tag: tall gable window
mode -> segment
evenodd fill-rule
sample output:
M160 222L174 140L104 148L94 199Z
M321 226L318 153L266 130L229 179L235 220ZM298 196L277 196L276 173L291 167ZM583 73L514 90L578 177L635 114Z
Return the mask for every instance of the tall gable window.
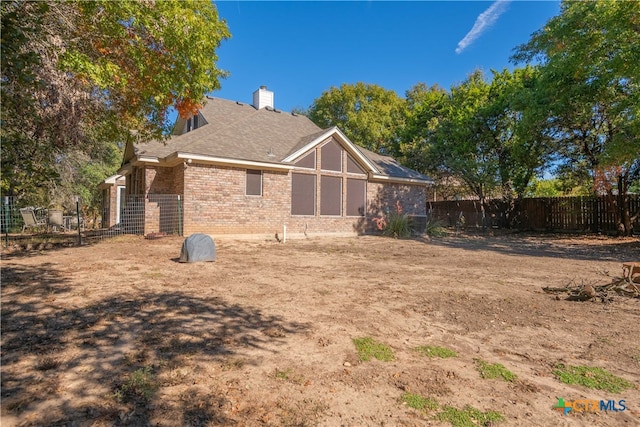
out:
M246 190L245 194L253 196L262 196L262 170L256 170L246 169Z
M310 174L292 173L292 186L291 209L291 215L315 215L316 182L316 174Z
M332 141L323 146L321 149L321 169L327 171L336 171L338 172L342 171L342 154L343 150L336 142Z
M321 175L321 189L320 214L323 215L340 216L342 211L342 178L340 177Z
M347 181L346 210L346 216L364 216L365 212L366 198L366 180L348 178Z
M298 159L294 164L297 171L292 173L292 188L291 215L306 215L313 216L318 215L328 217L364 216L366 209L367 173L347 151L336 141L331 139L322 146L318 146L303 157Z

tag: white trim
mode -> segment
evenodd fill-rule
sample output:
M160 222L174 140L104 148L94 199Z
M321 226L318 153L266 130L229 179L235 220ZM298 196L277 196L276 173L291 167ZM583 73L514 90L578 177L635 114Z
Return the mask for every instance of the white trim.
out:
M121 196L121 189L125 189L126 192L126 186L117 186L116 195L116 222L114 223L118 224L120 223L120 219L121 203L122 203Z
M202 155L199 155L179 152L167 157L166 162L171 164L171 160L175 159L196 161L202 163L238 166L250 169L271 170L282 170L286 171L293 170L295 166L289 165L284 165L264 162L243 160Z
M435 184L433 180L424 180L412 178L408 178L392 177L384 175L370 174L369 176L369 180L377 180L386 182L407 183L412 184L431 185Z
M332 136L337 136L339 140L341 140L343 147L348 152L356 158L369 169L370 172L379 172L375 165L368 160L346 136L340 130L340 129L334 126L307 144L284 159L283 162L292 162L311 149Z

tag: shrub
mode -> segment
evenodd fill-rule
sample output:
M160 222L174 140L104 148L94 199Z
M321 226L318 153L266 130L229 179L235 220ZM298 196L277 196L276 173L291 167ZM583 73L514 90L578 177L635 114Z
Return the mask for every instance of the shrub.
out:
M386 217L382 217L374 218L373 220L376 224L378 230L381 230L383 235L395 238L405 238L410 237L413 232L413 226L411 218L405 213L404 213L401 205L399 201L396 201L396 205L395 212L389 212Z

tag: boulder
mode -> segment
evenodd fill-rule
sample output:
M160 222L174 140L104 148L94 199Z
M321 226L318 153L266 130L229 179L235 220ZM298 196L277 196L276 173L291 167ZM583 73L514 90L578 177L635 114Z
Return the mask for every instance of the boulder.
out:
M213 240L210 236L203 234L193 234L186 238L183 243L179 261L184 262L215 261L216 255L215 244Z

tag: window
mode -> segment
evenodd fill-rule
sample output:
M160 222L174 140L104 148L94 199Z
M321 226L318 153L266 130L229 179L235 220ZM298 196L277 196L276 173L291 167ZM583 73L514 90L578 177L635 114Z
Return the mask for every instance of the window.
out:
M304 168L315 169L316 167L316 161L315 150L313 150L313 151L302 158L295 163L296 166Z
M346 216L364 216L366 200L366 181L359 179L347 179L347 203L346 210L347 208Z
M342 148L338 144L332 141L323 146L321 149L321 169L328 171L336 171L338 172L342 171Z
M199 115L197 114L187 119L186 128L186 132L189 132L198 128L199 126Z
M248 169L246 172L246 195L258 196L262 196L262 171L258 170L254 170Z
M342 197L342 177L326 176L322 175L321 178L321 190L320 210L321 215L325 215L340 216L342 211L341 207Z
M316 175L308 174L292 173L292 188L291 211L291 215L315 215L316 182Z
M366 173L356 162L352 157L351 155L347 155L347 172L350 173L358 173L362 174Z

